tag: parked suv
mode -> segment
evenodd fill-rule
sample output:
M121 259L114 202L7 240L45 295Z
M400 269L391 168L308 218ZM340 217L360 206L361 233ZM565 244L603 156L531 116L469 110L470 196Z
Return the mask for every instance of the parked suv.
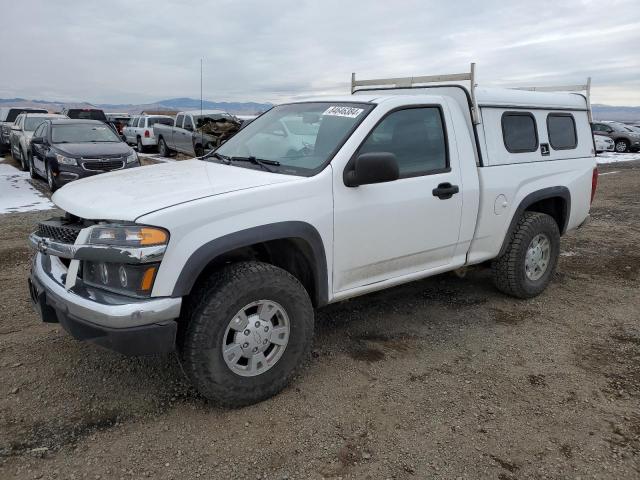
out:
M560 252L560 236L580 226L587 218L598 178L587 101L582 95L476 88L471 74L471 90L458 86L364 91L348 96L276 106L253 121L206 158L159 164L130 171L115 172L72 184L57 192L51 199L66 215L42 223L29 239L37 250L30 278L30 295L45 322L58 322L72 335L131 355L177 351L187 376L204 396L235 408L262 400L283 389L310 349L314 327L314 308L466 266L491 263L496 288L518 299L540 295L552 280ZM395 79L391 82L409 86L412 79ZM283 133L282 124L298 126Z
M10 147L13 158L20 161L22 170L28 170L29 166L28 161L28 152L30 148L30 141L34 131L40 124L46 120L60 118L67 118L66 116L57 114L39 113L21 113L16 119L11 129L10 142Z
M608 121L603 121L599 122L594 122L592 125L593 132L608 136L614 140L616 152L621 153L640 150L640 132L638 132L631 127L618 122Z
M110 127L99 121L95 120L55 119L46 121L37 127L32 137L29 159L29 167L32 177L44 176L52 193L61 186L74 180L106 172L140 166L137 154L116 135Z
M134 116L124 128L123 133L126 142L131 145L136 145L138 153L142 153L148 148L157 148L157 141L154 132L154 125L160 124L172 126L174 122L173 117L162 115L141 115L139 116Z
M39 113L47 113L46 109L18 107L2 107L0 110L0 153L9 150L10 144L10 140L11 128L15 120L19 114L24 112Z

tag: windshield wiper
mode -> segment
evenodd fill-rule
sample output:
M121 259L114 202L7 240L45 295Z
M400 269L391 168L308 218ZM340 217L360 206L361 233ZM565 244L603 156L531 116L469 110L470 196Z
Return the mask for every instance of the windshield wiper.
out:
M258 165L265 170L271 172L275 171L268 166L279 166L282 164L279 162L274 160L262 159L257 158L254 156L247 157L226 157L229 161L248 162Z
M201 157L198 157L202 160L207 159L211 157L213 157L223 161L226 164L230 164L230 162L229 157L227 157L216 152L210 152L205 155Z

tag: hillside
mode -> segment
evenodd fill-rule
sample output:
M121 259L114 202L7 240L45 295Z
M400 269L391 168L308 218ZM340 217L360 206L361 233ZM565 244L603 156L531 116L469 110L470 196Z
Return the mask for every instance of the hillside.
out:
M25 106L45 108L53 112L62 110L65 106L80 108L96 107L101 108L108 112L125 112L133 114L143 111L149 111L158 110L167 111L196 110L200 109L200 99L184 97L160 100L156 102L147 104L93 104L86 102L68 102L41 100L30 100L21 98L5 99L0 99L0 106L8 105L15 106ZM595 104L592 107L594 119L599 120L613 120L625 122L640 122L640 107L614 106ZM253 114L260 113L272 107L271 103L243 102L216 102L204 99L202 107L206 109L219 109L235 114Z

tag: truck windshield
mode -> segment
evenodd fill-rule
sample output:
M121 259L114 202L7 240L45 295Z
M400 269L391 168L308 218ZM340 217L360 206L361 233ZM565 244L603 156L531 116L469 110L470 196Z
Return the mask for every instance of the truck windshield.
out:
M70 124L66 125L54 125L52 131L52 143L79 143L102 142L119 142L121 141L109 127L105 125L95 124Z
M220 157L229 158L237 157L244 158L254 157L258 159L274 162L274 166L269 165L273 172L306 176L316 175L326 165L348 137L372 109L375 105L364 103L340 102L315 102L279 105L275 107L252 122L216 150ZM250 168L260 168L249 162L233 164Z

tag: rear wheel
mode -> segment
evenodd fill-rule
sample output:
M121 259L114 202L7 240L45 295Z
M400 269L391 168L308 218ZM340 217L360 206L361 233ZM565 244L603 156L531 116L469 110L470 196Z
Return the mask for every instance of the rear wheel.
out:
M144 145L142 144L141 137L137 137L137 149L138 153L144 153L145 149Z
M188 323L180 344L181 360L185 372L196 388L204 396L228 407L239 407L259 402L276 394L285 387L309 350L313 333L314 318L312 305L307 292L297 279L282 269L260 262L242 262L226 266L216 273L192 295L192 302L185 319Z
M164 138L161 137L158 141L158 145L159 155L163 157L168 157L170 156L170 152L168 147L165 142Z
M620 139L616 140L615 147L616 152L620 153L624 153L628 151L629 149L629 144L626 140Z
M197 157L201 157L203 156L205 152L203 146L199 144L196 144L194 148L194 152L196 156Z
M491 263L495 286L506 294L520 298L531 298L541 293L550 282L558 260L560 245L560 235L557 223L551 216L536 212L525 212L518 223L505 253Z

